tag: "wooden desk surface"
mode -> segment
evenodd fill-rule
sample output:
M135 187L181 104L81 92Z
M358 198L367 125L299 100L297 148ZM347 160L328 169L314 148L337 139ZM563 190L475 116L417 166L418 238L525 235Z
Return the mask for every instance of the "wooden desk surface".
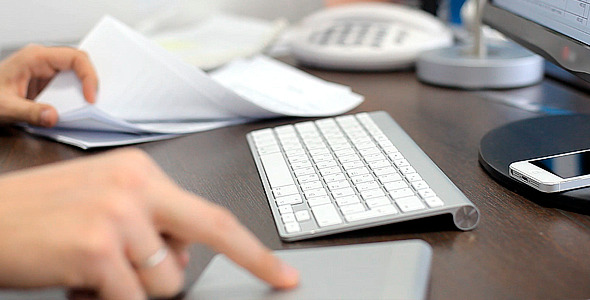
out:
M479 141L488 130L512 121L537 116L535 105L544 103L582 112L590 112L590 97L567 89L550 81L532 87L510 91L470 92L433 87L419 83L412 72L364 74L328 72L309 70L313 75L351 86L355 92L366 95L366 101L352 112L386 110L481 211L482 217L479 227L473 231L461 232L453 227L450 217L440 217L391 225L295 243L282 243L278 237L255 166L245 139L245 134L252 130L303 120L294 118L268 120L195 134L171 140L138 145L156 160L169 175L184 188L227 207L269 247L274 249L298 248L421 238L432 245L434 252L429 297L433 299L527 299L586 298L590 296L590 216L540 206L503 187L489 177L479 165L477 160ZM88 155L102 151L85 151L31 136L12 128L1 128L0 133L0 173ZM187 287L197 277L212 254L200 245L191 249L193 258L187 273ZM46 297L59 297L59 293L47 292Z

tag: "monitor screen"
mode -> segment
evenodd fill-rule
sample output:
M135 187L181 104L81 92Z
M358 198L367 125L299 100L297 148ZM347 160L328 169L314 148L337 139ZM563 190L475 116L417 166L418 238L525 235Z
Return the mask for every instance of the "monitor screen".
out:
M484 10L484 22L503 33L512 39L560 66L590 82L590 24L589 20L590 8L590 3L584 0L490 0Z

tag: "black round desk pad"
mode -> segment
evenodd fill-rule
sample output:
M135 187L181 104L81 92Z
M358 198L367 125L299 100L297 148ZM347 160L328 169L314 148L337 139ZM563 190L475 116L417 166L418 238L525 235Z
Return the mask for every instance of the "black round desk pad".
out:
M590 187L578 189L557 193L543 193L513 179L509 174L509 166L512 162L590 148L590 115L575 114L571 115L556 115L539 117L518 121L496 128L485 135L480 142L479 157L479 163L488 174L497 181L508 188L524 196L528 199L543 206L563 209L586 214L590 214Z

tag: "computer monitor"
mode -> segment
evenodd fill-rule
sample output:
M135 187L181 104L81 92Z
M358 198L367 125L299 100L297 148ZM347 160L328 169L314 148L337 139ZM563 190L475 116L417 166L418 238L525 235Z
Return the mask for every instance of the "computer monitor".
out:
M585 80L590 82L590 5L587 1L571 0L490 0L484 9L483 21L515 41L544 57L555 64L567 70Z

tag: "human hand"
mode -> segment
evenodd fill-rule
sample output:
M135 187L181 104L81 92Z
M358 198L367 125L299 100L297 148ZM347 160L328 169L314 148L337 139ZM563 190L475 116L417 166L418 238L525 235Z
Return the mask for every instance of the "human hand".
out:
M30 100L34 98L57 72L64 70L73 70L81 80L85 99L90 103L94 103L98 80L89 58L85 52L73 48L63 47L46 47L35 45L29 45L0 62L0 123L26 122L34 126L52 127L57 123L58 117L57 111L51 105L36 103Z
M225 209L178 188L145 153L137 150L119 150L105 154L13 173L0 177L0 238L3 242L0 253L0 286L18 288L64 286L74 290L95 290L101 299L143 299L147 296L162 297L174 296L182 288L184 277L183 270L188 261L187 247L194 242L203 243L226 255L240 265L278 289L294 287L298 280L297 271L281 262ZM165 247L170 250L161 261L153 256ZM151 257L152 266L143 266Z

